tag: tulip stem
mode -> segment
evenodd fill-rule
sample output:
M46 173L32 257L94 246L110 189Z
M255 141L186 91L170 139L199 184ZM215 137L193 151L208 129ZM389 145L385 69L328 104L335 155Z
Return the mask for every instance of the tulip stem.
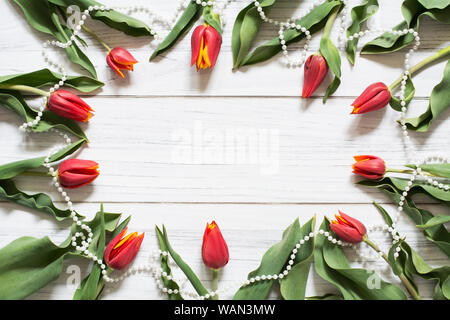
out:
M398 275L398 276L408 291L415 300L422 300L422 299L412 284L409 280L404 274L405 273L402 273ZM371 247L376 251L382 253L382 257L390 266L389 261L387 255L383 252L381 251L379 247L365 236L363 241Z
M43 90L34 87L23 85L18 85L3 83L1 84L0 85L0 89L5 89L21 91L27 92L40 95L43 96L47 96L47 92Z
M27 176L37 176L44 177L48 177L51 175L47 172L37 171L25 171L21 173L20 174L20 175Z
M335 7L331 12L324 28L324 33L322 37L327 37L329 38L332 28L337 17L339 12L342 5L338 5L340 6Z
M406 170L400 169L386 169L386 172L402 173L405 174L411 174L415 171L413 170L412 170L404 169ZM422 174L427 176L436 177L440 177L435 175L434 175L430 173L422 171Z
M213 274L212 283L212 289L215 293L217 291L218 287L218 278L219 270L217 269L212 269L212 276ZM218 300L218 295L217 294L211 299L215 300Z
M411 76L416 72L431 63L442 58L444 58L450 56L450 46L447 46L430 56L426 58L420 62L409 69L408 71ZM403 78L403 74L388 87L389 91L391 91L400 84Z
M111 48L98 36L90 29L84 25L82 25L83 30L85 30L87 32L97 40L107 51L107 52L111 51Z

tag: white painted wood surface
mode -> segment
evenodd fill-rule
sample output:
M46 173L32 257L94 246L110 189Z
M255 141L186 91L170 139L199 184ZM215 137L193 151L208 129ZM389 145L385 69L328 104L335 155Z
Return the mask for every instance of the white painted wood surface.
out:
M359 57L354 68L343 58L343 84L325 106L321 100L325 85L318 89L315 97L305 102L299 98L303 79L303 69L288 69L282 66L278 56L268 62L233 72L230 41L232 24L237 13L249 1L235 1L227 11L228 23L225 29L223 46L214 72L197 72L189 66L190 47L188 36L154 63L147 62L154 45L148 39L127 37L90 20L87 24L112 45L129 48L140 62L124 81L108 70L101 47L86 36L89 46L86 50L105 86L93 96L83 97L96 111L96 115L85 128L91 144L80 152L79 157L99 161L102 175L91 185L71 192L76 208L92 218L102 201L107 211L131 214L130 230L146 231L146 237L136 263L145 263L151 251L157 248L154 233L154 224L165 224L174 247L208 284L210 275L201 262L200 248L205 223L214 219L218 222L230 247L231 259L222 276L221 283L244 280L248 272L256 268L263 253L281 237L282 231L298 216L303 224L316 212L319 224L324 215L331 217L339 209L358 218L368 225L381 222L381 218L371 203L374 199L393 209L388 199L376 191L353 185L358 179L351 174L352 155L371 154L382 156L392 168L404 164L405 155L396 121L398 114L390 108L362 116L351 116L349 104L369 84L376 81L391 82L399 76L404 52L372 57ZM40 55L40 43L48 38L29 27L17 6L10 1L1 1L0 6L3 18L0 26L0 75L31 71L46 67ZM0 248L23 235L39 237L49 235L57 244L67 236L68 225L3 201L0 205ZM0 108L1 164L46 153L59 140L46 134L23 136L16 130L21 121L13 114ZM108 287L104 299L163 299L150 276L140 275L126 279L122 284ZM430 133L411 134L423 155L446 152L450 143L447 111L434 124ZM412 64L450 43L449 28L426 18L421 26L422 48L412 59ZM411 104L411 116L419 115L427 106L428 95L441 78L444 62L439 62L414 78L417 99ZM402 217L400 228L414 248L433 266L448 264L448 259L416 230L408 217ZM71 299L74 289L65 285L69 275L63 272L58 280L29 298L34 299ZM373 23L380 25L396 25L400 18L400 1L384 1ZM24 191L50 193L57 202L61 201L44 178L20 178L16 180ZM308 296L336 291L313 272L307 291ZM169 13L176 5L175 1L154 1L132 1L147 5L162 13ZM291 1L279 1L279 8L272 9L271 16L288 18L295 6ZM264 24L257 43L273 38L277 30ZM433 283L418 280L423 297L430 298L433 293ZM374 234L375 238L387 246L389 240L381 234ZM85 275L89 266L82 261L69 261L80 265ZM310 49L316 52L319 37L315 37ZM125 1L103 1L109 4L121 4ZM80 71L68 64L71 74ZM388 272L385 279L397 282ZM350 261L355 260L354 254L347 251ZM382 267L383 261L368 264ZM419 199L418 203L429 203L428 199ZM425 204L433 211L435 204Z

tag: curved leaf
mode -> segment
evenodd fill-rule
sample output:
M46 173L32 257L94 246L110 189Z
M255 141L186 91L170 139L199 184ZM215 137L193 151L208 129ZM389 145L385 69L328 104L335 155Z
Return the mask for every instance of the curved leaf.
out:
M324 26L331 11L337 6L341 5L341 0L330 0L332 1L327 1L313 9L309 14L300 19L297 23L310 30L311 34L315 33ZM242 63L240 64L241 66L253 64L268 60L281 51L280 39L277 37L256 48L253 52L246 56ZM289 29L284 32L284 38L287 44L297 42L304 38L305 34L295 29Z
M53 216L56 220L61 221L68 219L71 219L70 214L70 209L63 210L56 207L53 203L51 198L47 195L43 193L32 194L28 194L18 189L12 180L0 180L0 199L6 200L47 214ZM79 218L83 216L78 215Z
M446 65L444 71L444 75L442 81L437 85L433 89L429 101L429 105L427 109L423 114L416 118L410 118L405 120L406 124L408 128L416 131L423 132L428 131L429 128L434 120L450 106L450 59Z
M373 15L377 12L379 7L378 0L366 0L365 2L358 6L353 7L351 11L352 24L347 28L347 36L350 36L361 31L361 25ZM358 38L348 41L346 49L347 56L350 62L353 64L355 63L355 58L358 41Z
M240 11L236 19L233 27L232 36L233 68L238 68L245 57L246 57L263 21L262 20L256 6L255 6L253 1L241 11ZM275 4L276 0L264 0L260 2L260 6L263 8L265 13Z
M12 75L0 76L0 83L5 84L20 85L24 85L34 87L50 86L53 85L61 80L62 76L60 73L53 72L48 69L43 69L35 71L29 73L15 74ZM86 93L94 91L102 87L105 84L98 80L87 76L67 76L64 86L70 87L82 92Z
M202 5L197 5L195 1L191 1L185 10L183 14L179 19L173 28L163 41L157 47L150 58L150 62L151 61L160 54L165 51L172 47L180 37L188 32L192 27L198 19L202 11Z
M61 24L57 13L56 6L50 3L46 0L14 0L23 11L26 18L32 27L39 31L52 35L60 42L67 42L72 34L71 30ZM66 48L66 53L71 61L79 65L89 72L93 77L97 78L95 68L88 58L74 42L70 46Z
M436 163L434 164L424 164L420 165L420 168L424 171L439 177L442 177L450 179L450 163ZM414 168L412 169L418 168L414 165L407 165L407 167Z
M92 11L90 14L92 18L101 21L110 27L123 32L126 34L133 36L151 36L151 31L149 27L143 22L135 18L126 15L114 10L103 11L97 10L99 11ZM103 6L100 2L89 0L48 0L49 2L59 6L68 7L74 5L78 6L82 11L86 10L90 6L96 6L94 5Z
M304 300L307 282L310 269L313 258L314 246L314 239L311 239L302 246L298 251L292 267L287 276L280 280L280 290L283 298L287 300ZM315 216L300 228L300 239L310 234L309 233L314 231L315 221Z
M248 279L261 275L268 275L279 274L283 269L288 260L291 253L296 244L301 238L301 233L298 218L283 232L282 240L273 246L264 254L259 267L248 275ZM259 281L246 286L241 287L236 293L233 298L235 300L262 300L266 298L275 280L265 280L263 281Z
M450 216L448 215L439 215L434 217L429 220L424 224L418 225L415 226L422 229L427 229L432 227L444 224L450 222Z
M408 76L406 83L404 97L405 95L405 100L406 106L408 106L410 102L414 97L415 93L415 88L411 78L411 76ZM391 98L389 103L391 107L395 110L399 112L401 112L402 107L401 105L401 101L399 98L395 97L395 94L391 92Z
M335 92L339 86L341 81L340 79L341 75L341 60L339 52L329 37L322 37L320 43L320 51L321 55L325 58L330 69L334 73L335 77L333 81L326 90L323 100L324 104L326 102L327 98Z
M82 230L73 223L70 234L66 240L59 245L54 244L48 237L39 239L31 237L22 237L12 242L0 250L0 282L2 285L2 290L0 290L0 299L22 299L42 288L57 278L62 271L64 259L78 257L86 258L79 254L71 244L73 234ZM97 213L96 217L86 224L91 227L93 233L98 234L103 227L102 222L102 216L104 216L105 226L106 230L116 224L121 215L106 213Z
M208 291L194 272L182 259L173 249L170 244L168 239L168 235L165 227L163 224L163 235L165 247L166 247L172 258L186 276L194 288L200 296L207 295Z
M26 171L38 168L44 164L46 156L40 157L8 163L0 166L0 180L10 179ZM76 142L75 142L56 153L50 157L50 163L55 162L61 160L70 155L76 151L84 144L85 140L82 139Z
M166 252L168 250L165 244L164 237L164 236L160 229L156 226L155 228L158 241L160 248L161 251ZM165 256L161 255L160 259L162 271L167 273L167 275L172 275L171 270L169 264L168 256ZM165 277L161 276L161 280L166 288L174 290L179 290L179 287L177 283L173 280L169 280ZM171 300L183 300L182 296L178 293L176 294L168 294L168 298Z

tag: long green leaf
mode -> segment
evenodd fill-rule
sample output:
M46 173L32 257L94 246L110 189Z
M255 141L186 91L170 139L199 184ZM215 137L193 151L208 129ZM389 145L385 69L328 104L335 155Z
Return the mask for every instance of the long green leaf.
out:
M428 131L433 121L449 107L450 107L450 59L445 66L443 78L441 82L433 88L429 101L429 105L427 109L424 113L419 116L415 118L406 119L405 121L408 128L416 131L423 132Z
M197 4L193 1L191 1L185 10L183 14L179 19L171 31L155 50L151 56L150 61L157 57L158 55L172 47L180 37L188 32L192 27L199 17L202 12L202 6Z
M70 209L63 210L56 207L49 196L43 193L32 194L28 194L18 189L12 180L0 180L0 199L6 200L44 213L54 217L56 220L61 221L65 220L70 219ZM80 214L77 216L81 218Z
M301 233L298 218L283 232L282 240L273 246L264 254L259 267L248 275L248 279L262 275L270 275L279 274L289 259L292 250L301 238ZM266 298L275 280L265 280L253 283L247 286L244 286L239 289L234 296L233 299L238 300L262 300Z
M164 236L160 229L156 226L155 228L158 241L160 248L161 251L166 252L168 250L165 244L164 237ZM166 275L172 275L171 270L169 264L169 260L168 256L165 256L161 255L160 260L162 270L168 274ZM169 280L165 277L161 276L161 279L164 284L165 287L169 289L175 290L179 290L179 285L173 280ZM183 300L182 296L178 293L176 294L168 294L168 298L171 300Z
M201 296L207 295L208 291L194 272L183 260L173 249L170 244L165 226L163 224L163 235L165 247L166 247L172 258L186 276L197 292Z
M114 10L110 10L104 11L99 10L97 11L91 11L90 16L94 19L101 21L110 27L123 32L125 34L137 37L138 36L152 36L151 31L149 27L143 22L137 19ZM104 6L99 2L91 0L47 0L56 5L63 7L68 7L72 5L78 6L82 11L86 10L90 6Z
M67 42L72 34L71 30L61 24L57 13L56 6L50 3L46 0L12 0L17 3L24 13L25 17L32 27L39 31L52 35L60 42ZM70 46L66 48L66 53L71 61L79 65L89 72L93 77L98 78L94 67L87 56L83 53L77 45L73 42Z
M313 259L314 245L314 239L312 239L302 245L298 251L292 267L287 276L280 281L280 290L283 298L287 300L304 300L307 282L311 265ZM314 230L315 222L315 216L300 228L300 237L302 238L308 235Z
M335 92L339 86L341 82L340 78L341 76L341 60L339 52L329 37L321 37L320 48L320 52L327 62L328 65L332 72L334 73L335 77L333 81L327 89L323 98L324 104L327 100L327 98Z
M59 82L62 78L62 75L45 68L43 69L27 73L16 74L3 76L0 76L0 84L24 85L34 87L38 87L49 86ZM88 93L96 90L102 87L105 84L98 80L87 76L67 76L64 85L75 89L81 92Z
M241 63L247 55L255 38L258 33L259 29L262 24L262 20L256 6L252 2L242 10L239 13L233 26L232 37L233 68L238 68L241 64ZM264 0L260 2L260 6L263 8L265 13L267 13L271 7L275 4L276 0Z
M360 5L353 7L351 11L351 15L352 21L351 25L347 29L347 36L351 36L356 33L360 33L362 24L378 11L378 0L367 0ZM352 40L347 42L346 52L349 60L352 64L355 64L355 58L358 41L358 38Z
M301 25L310 30L311 34L312 34L318 31L324 26L331 11L337 6L341 5L341 0L330 0L332 1L327 1L313 9L310 13L305 16L298 21L296 23ZM245 57L240 66L249 65L265 61L271 58L281 51L280 39L277 37L258 47L252 52ZM289 44L299 41L305 37L305 34L298 30L294 29L289 29L284 32L284 39L288 45Z
M35 169L41 166L45 163L45 155L44 157L32 158L33 159L22 160L10 163L5 164L0 166L0 180L10 179L26 171L30 170ZM58 152L51 156L49 160L50 163L58 161L75 152L84 144L85 140L81 139Z

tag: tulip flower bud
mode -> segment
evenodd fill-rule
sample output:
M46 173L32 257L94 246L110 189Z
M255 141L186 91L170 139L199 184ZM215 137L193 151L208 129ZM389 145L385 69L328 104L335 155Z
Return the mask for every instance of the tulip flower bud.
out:
M192 53L191 58L191 66L196 64L197 68L197 72L200 69L205 69L209 66L212 70L216 63L218 55L220 51L222 40L220 33L213 27L205 23L205 24L199 26L193 31L191 39L191 49Z
M122 270L131 263L136 256L138 252L144 237L144 232L140 235L136 232L128 235L124 237L127 231L127 227L113 239L111 241L106 248L104 252L104 259L107 265L112 268L118 270Z
M366 178L375 180L383 177L386 172L386 168L385 161L378 157L369 155L361 155L357 156L354 156L356 163L352 165L353 173L360 175Z
M76 188L81 187L90 183L96 179L99 174L98 167L98 163L89 160L73 159L69 159L62 162L59 166L57 174L60 184L65 188Z
M130 52L125 49L120 47L116 47L109 51L106 59L108 64L117 74L123 78L125 77L121 70L127 70L134 71L134 64L139 62L132 56Z
M48 101L47 108L54 113L62 117L77 121L86 122L92 117L93 109L80 98L76 95L71 92L64 90L60 89L51 94Z
M304 82L302 96L304 98L309 98L320 85L324 79L328 71L328 66L326 61L324 57L318 53L313 55L309 56L305 63L304 68Z
M229 254L228 247L225 241L217 224L213 221L211 224L207 224L203 238L202 253L202 257L204 262L206 266L212 269L221 269L228 263L229 259Z
M380 109L384 107L390 102L391 96L389 89L384 83L379 82L371 85L364 90L364 92L351 104L354 108L351 114L360 114L369 112L374 111Z
M347 242L352 243L358 243L364 240L367 232L365 226L359 221L339 211L340 216L335 214L336 220L331 221L330 227L336 234L339 238Z

